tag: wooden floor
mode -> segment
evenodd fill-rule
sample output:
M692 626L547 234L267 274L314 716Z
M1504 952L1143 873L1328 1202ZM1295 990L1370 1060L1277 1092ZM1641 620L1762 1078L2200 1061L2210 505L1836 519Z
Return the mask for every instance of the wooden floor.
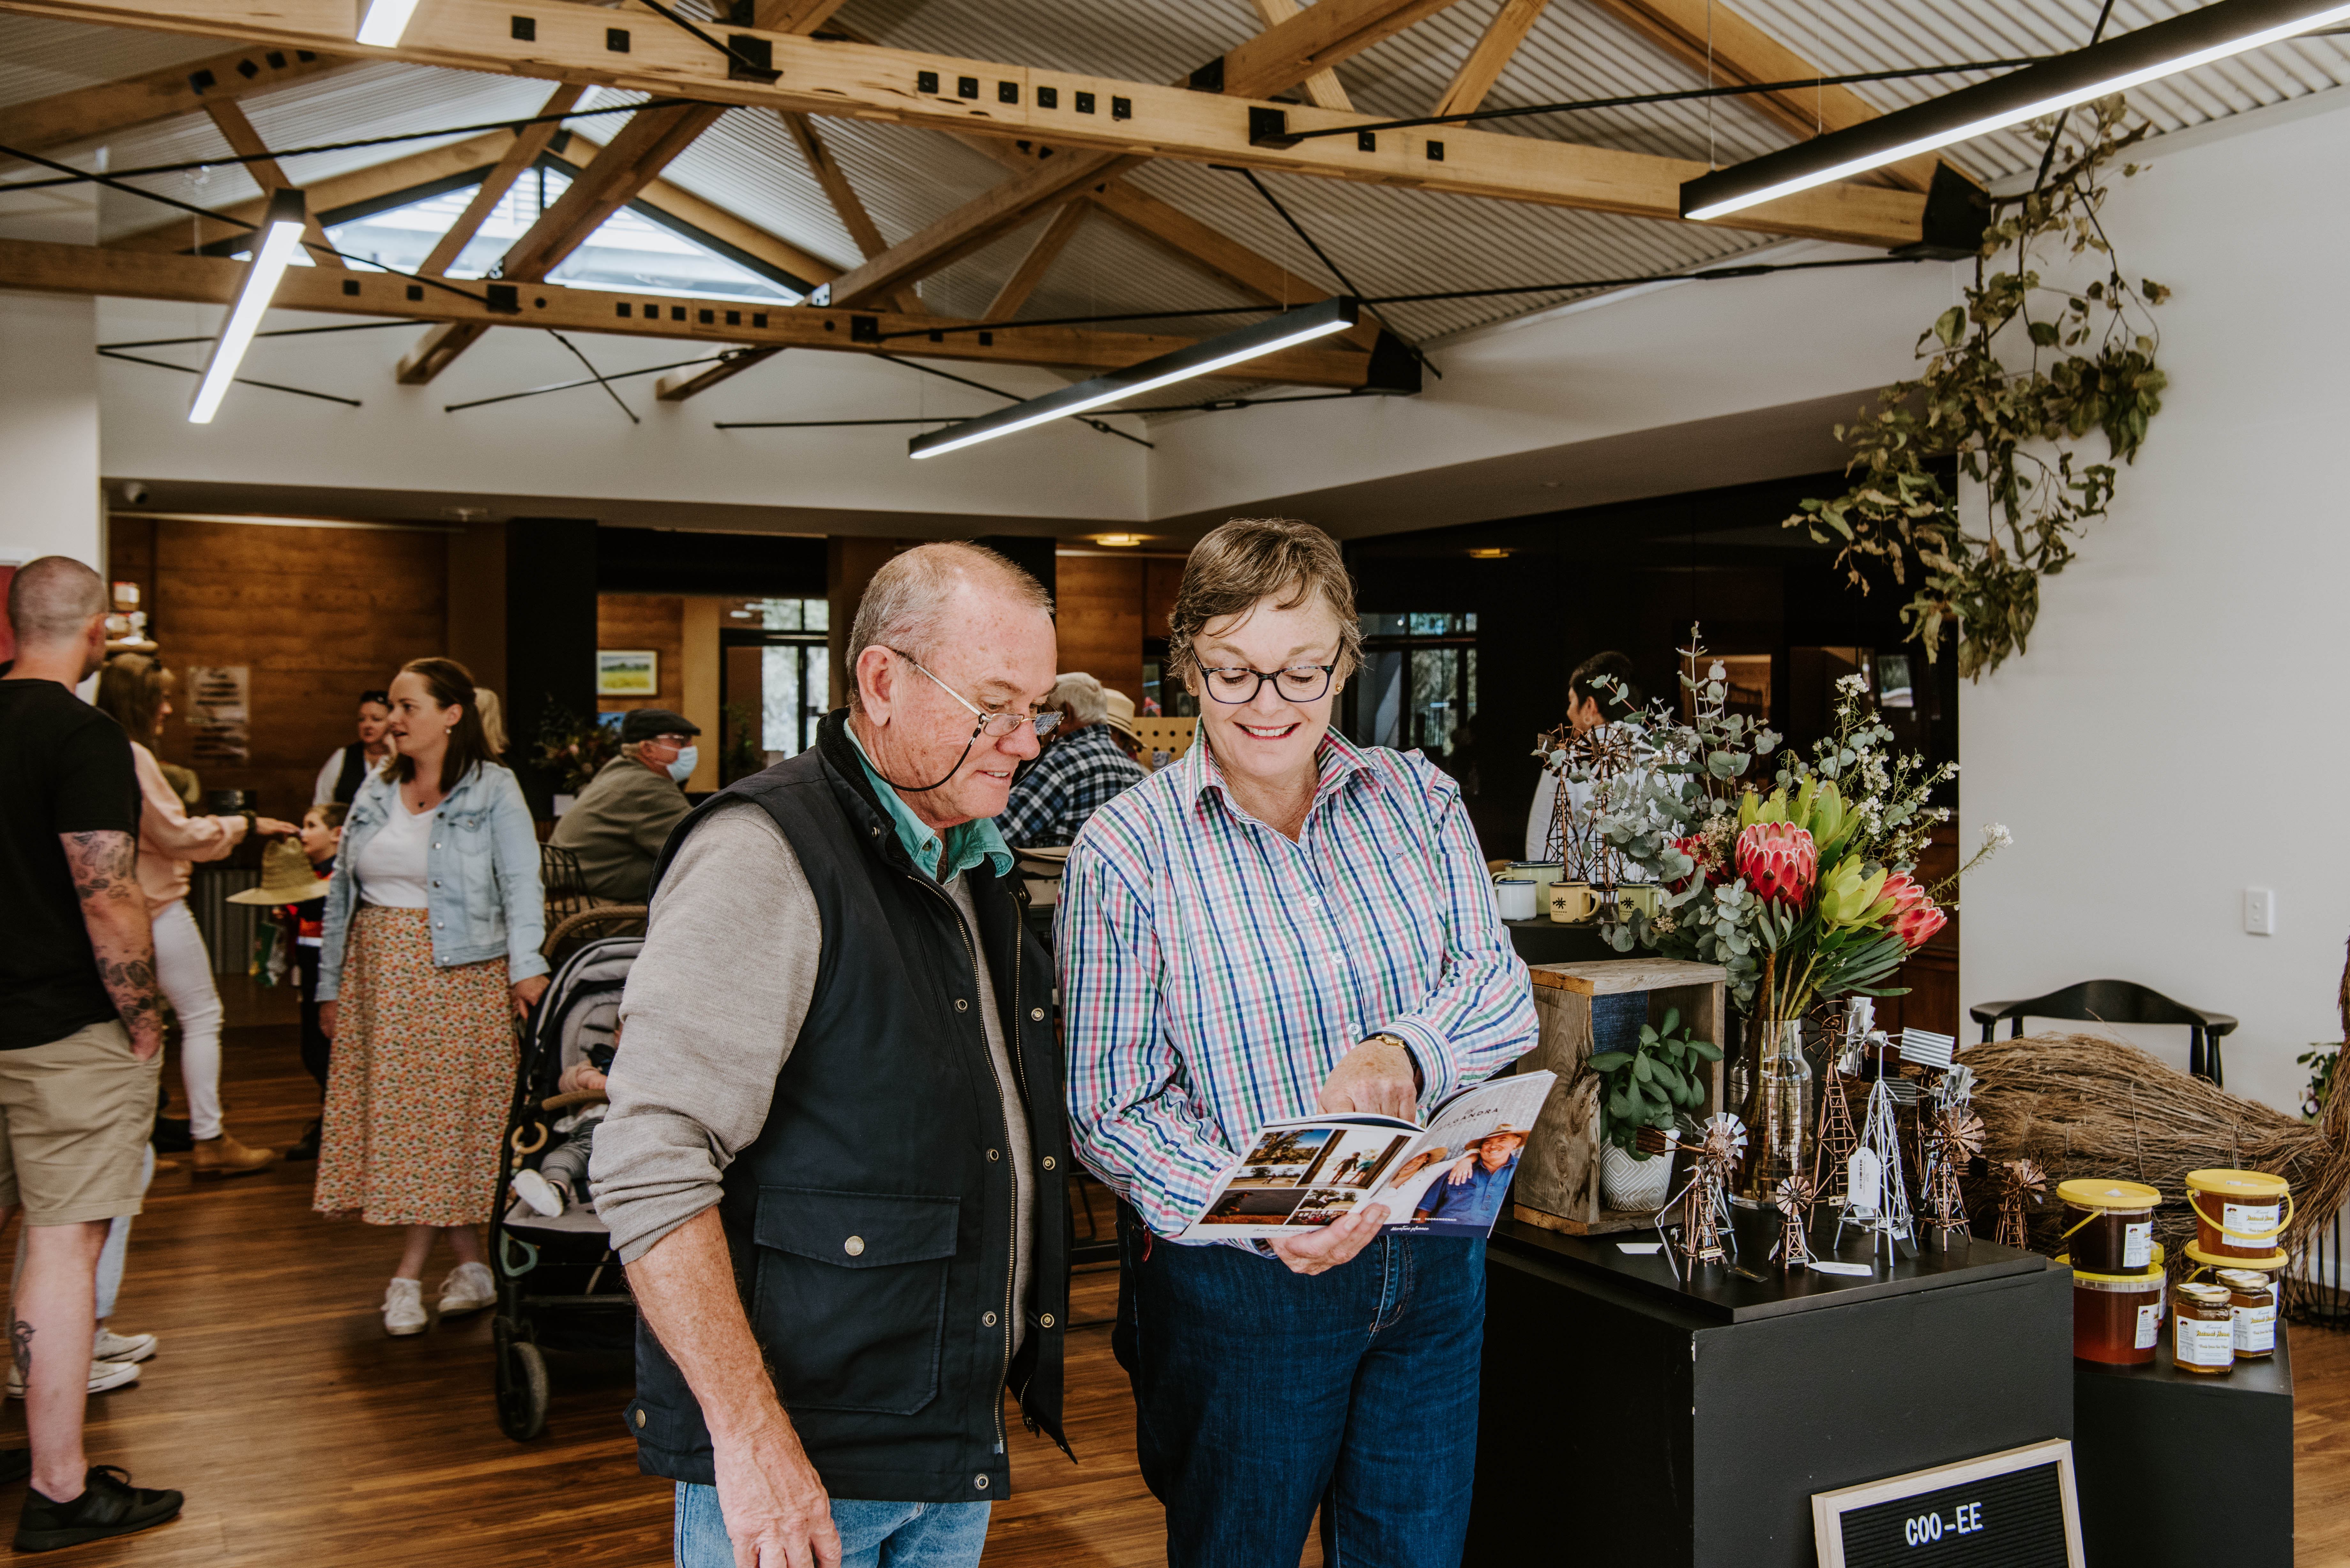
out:
M555 1397L546 1435L527 1445L505 1438L494 1423L487 1315L406 1340L382 1334L378 1305L399 1246L391 1232L317 1219L308 1210L310 1166L197 1187L183 1168L159 1176L136 1229L116 1326L160 1334L163 1344L137 1386L90 1400L92 1460L127 1465L139 1483L182 1488L191 1501L181 1521L143 1535L41 1558L64 1564L184 1568L226 1564L551 1564L654 1568L668 1561L671 1487L639 1474L619 1415L630 1382L626 1366L552 1355ZM1136 1473L1128 1389L1108 1350L1115 1275L1100 1269L1081 1274L1072 1301L1067 1427L1079 1465L1011 1422L1015 1495L995 1506L987 1557L990 1568L1134 1568L1164 1562L1159 1511ZM2350 1334L2295 1334L2299 1568L2350 1568ZM230 998L226 1083L230 1128L248 1141L284 1145L315 1112L316 1092L297 1064L294 1035L277 996L243 992ZM21 1405L0 1413L0 1446L23 1443ZM13 1524L16 1489L0 1491L0 1542ZM429 1302L448 1265L443 1256L427 1271ZM1303 1568L1319 1568L1319 1551L1309 1542Z

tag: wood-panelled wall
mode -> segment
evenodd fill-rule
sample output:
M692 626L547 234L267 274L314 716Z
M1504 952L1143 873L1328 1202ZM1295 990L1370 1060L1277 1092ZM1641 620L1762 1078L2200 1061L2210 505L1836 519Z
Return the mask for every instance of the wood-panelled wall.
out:
M684 698L684 600L681 597L605 593L598 597L598 645L599 649L651 649L657 653L658 695L642 698L598 696L598 712L617 712L642 707L658 707L682 713Z
M1143 646L1146 639L1164 639L1182 567L1180 558L1064 552L1057 558L1057 618L1060 671L1084 671L1141 703Z
M404 661L446 651L449 535L441 530L263 525L118 516L110 524L109 576L140 583L164 663L182 671L198 665L245 665L249 675L249 763L201 770L204 787L255 789L265 814L296 818L310 801L315 776L331 751L351 740L357 694L385 686ZM161 753L167 761L192 762L192 736L177 714L165 726Z

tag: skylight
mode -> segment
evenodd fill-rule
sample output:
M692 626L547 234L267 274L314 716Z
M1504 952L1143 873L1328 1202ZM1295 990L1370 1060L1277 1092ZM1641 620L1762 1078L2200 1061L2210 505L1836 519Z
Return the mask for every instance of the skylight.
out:
M671 296L796 304L800 293L633 209L624 208L605 222L548 276L552 282ZM327 232L336 249L398 271L413 272L467 206L478 186L469 185L333 225ZM571 182L565 170L542 164L518 180L448 270L450 277L482 277Z

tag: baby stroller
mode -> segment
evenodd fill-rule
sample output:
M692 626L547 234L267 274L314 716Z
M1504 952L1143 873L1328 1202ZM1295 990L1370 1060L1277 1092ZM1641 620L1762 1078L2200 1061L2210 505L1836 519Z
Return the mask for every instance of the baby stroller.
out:
M488 1234L498 1298L493 1327L497 1422L506 1436L524 1442L542 1432L548 1407L550 1380L542 1347L628 1355L634 1342L634 1306L622 1265L585 1192L558 1216L547 1219L523 1202L514 1191L516 1174L536 1167L559 1138L554 1125L603 1096L559 1094L557 1082L565 1069L614 1039L626 976L642 944L643 907L608 905L561 920L545 946L555 973L529 1023L520 1027L520 1063Z

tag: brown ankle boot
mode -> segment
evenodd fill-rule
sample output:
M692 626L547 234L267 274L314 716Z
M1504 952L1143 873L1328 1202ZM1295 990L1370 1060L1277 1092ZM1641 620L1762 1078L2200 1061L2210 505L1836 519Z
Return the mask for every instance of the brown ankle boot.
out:
M219 1178L255 1173L266 1168L276 1161L278 1153L275 1149L247 1147L224 1131L219 1137L195 1140L192 1145L193 1176L197 1178Z

